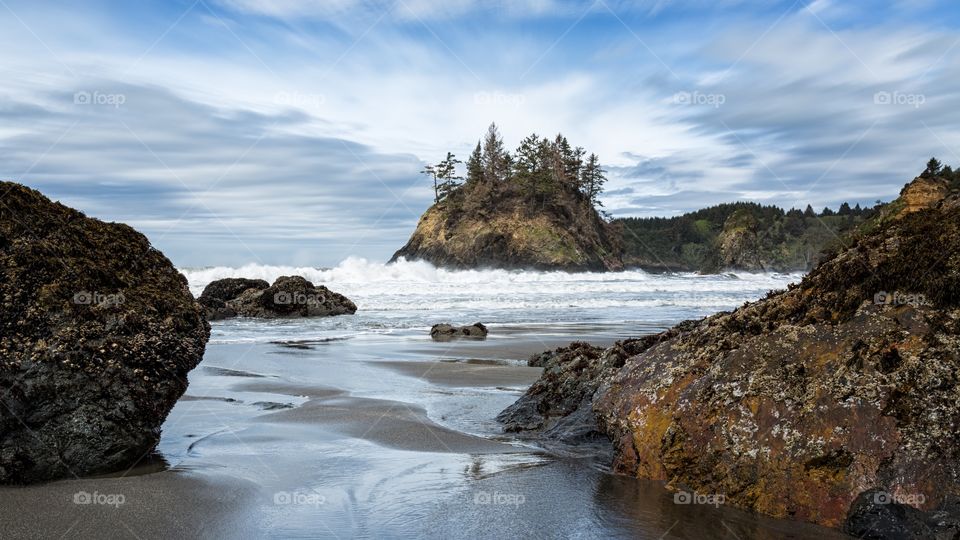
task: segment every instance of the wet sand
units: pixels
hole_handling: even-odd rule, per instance
[[[762,518],[727,508],[673,505],[672,494],[657,483],[611,476],[593,459],[556,457],[504,433],[493,418],[520,395],[541,370],[524,366],[527,355],[543,350],[542,337],[519,330],[505,338],[450,345],[419,337],[380,336],[328,342],[311,349],[277,344],[212,344],[201,366],[190,374],[190,389],[167,418],[159,448],[169,468],[143,467],[109,477],[71,480],[23,488],[0,488],[0,535],[4,538],[543,538],[786,538],[827,540],[844,536],[819,527]],[[88,492],[94,503],[78,504],[73,496]],[[123,495],[123,505],[107,505],[110,496]],[[565,343],[585,336],[566,336]]]
[[[428,418],[424,409],[411,403],[336,395],[337,391],[326,389],[311,390],[296,386],[275,383],[266,385],[246,385],[247,389],[268,388],[273,392],[295,395],[310,395],[311,399],[299,407],[260,416],[255,420],[268,423],[289,422],[335,431],[391,448],[410,451],[470,454],[507,453],[520,451],[515,447],[462,433],[439,425]]]
[[[247,511],[259,496],[256,484],[238,477],[210,472],[166,471],[158,474],[120,478],[67,480],[44,485],[1,489],[0,534],[3,538],[199,538],[241,538],[256,528],[256,521]]]
[[[525,388],[537,380],[543,368],[489,363],[469,360],[460,362],[454,361],[437,362],[417,361],[392,361],[374,362],[378,366],[383,366],[405,375],[424,379],[434,384],[452,387],[475,387],[482,386],[505,387],[520,387]]]

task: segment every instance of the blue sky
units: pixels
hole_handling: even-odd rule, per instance
[[[931,155],[960,165],[960,4],[931,0],[842,1],[676,0],[575,2],[558,0],[196,0],[75,2],[0,0],[0,177],[20,181],[95,217],[132,224],[180,266],[263,264],[334,265],[351,254],[385,261],[407,238],[432,197],[427,181],[416,172],[451,151],[465,157],[490,122],[497,122],[511,147],[528,133],[565,133],[572,142],[599,154],[611,177],[604,203],[612,215],[673,215],[716,203],[744,199],[790,207],[890,200]]]

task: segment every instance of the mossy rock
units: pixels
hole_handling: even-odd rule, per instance
[[[0,285],[0,401],[0,483],[27,483],[108,472],[133,466],[153,449],[159,439],[161,423],[187,387],[187,373],[200,362],[210,331],[200,307],[190,294],[186,280],[163,254],[151,246],[146,237],[126,225],[92,219],[19,184],[0,181],[0,270],[4,273]]]

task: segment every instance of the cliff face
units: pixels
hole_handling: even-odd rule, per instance
[[[503,416],[511,430],[551,428],[572,419],[594,418],[591,429],[612,439],[616,472],[663,481],[673,488],[723,496],[726,503],[778,517],[799,519],[845,529],[858,536],[883,537],[894,526],[909,531],[902,538],[955,537],[960,533],[960,196],[943,191],[941,198],[926,197],[920,205],[900,199],[867,230],[848,239],[797,285],[730,312],[683,324],[660,335],[587,355],[574,349],[552,356],[543,380]],[[552,404],[562,403],[568,387],[576,387],[579,406],[573,411]],[[589,378],[574,385],[549,386],[560,373]],[[527,409],[546,418],[516,417],[524,401],[545,401]],[[929,179],[917,179],[904,193],[927,191]],[[613,361],[619,349],[634,353],[628,359]],[[584,361],[598,368],[583,371]]]
[[[548,204],[535,204],[521,197],[504,194],[491,203],[479,205],[472,199],[480,195],[465,195],[433,205],[422,216],[415,231],[405,246],[395,253],[391,262],[403,257],[409,260],[424,260],[438,266],[457,268],[489,268],[585,271],[617,270],[622,268],[615,232],[598,214],[587,199],[579,199],[574,195],[555,199]]]

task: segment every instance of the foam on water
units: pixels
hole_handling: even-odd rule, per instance
[[[215,325],[214,340],[264,340],[278,337],[348,335],[423,327],[442,321],[461,321],[509,324],[572,322],[675,321],[733,308],[800,279],[801,274],[743,273],[703,276],[692,273],[652,274],[637,270],[607,273],[578,273],[494,270],[453,270],[438,268],[426,262],[402,260],[394,264],[382,264],[359,258],[349,258],[333,268],[251,265],[239,267],[186,268],[181,270],[188,279],[191,291],[198,296],[210,281],[227,277],[261,278],[271,282],[281,275],[299,275],[349,297],[359,306],[357,316],[293,321],[236,321]]]

